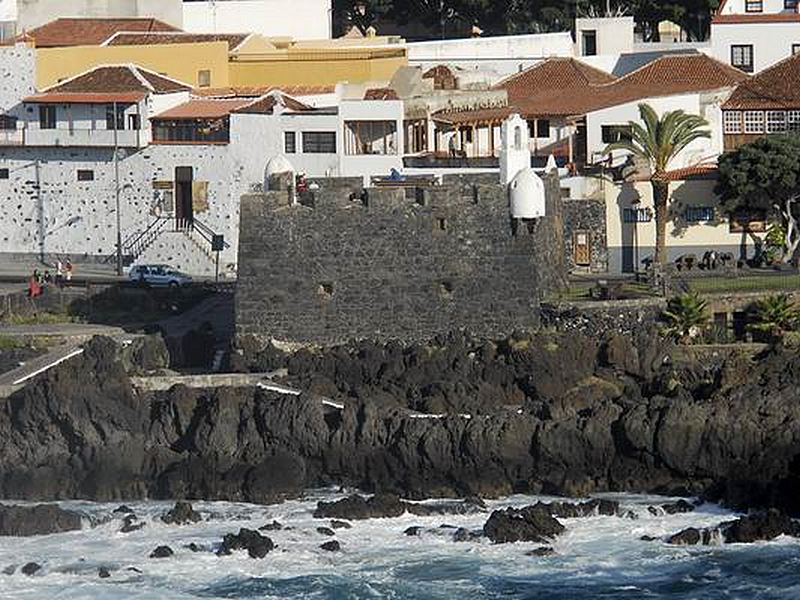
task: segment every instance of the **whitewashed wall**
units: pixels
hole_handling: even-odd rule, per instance
[[[800,44],[800,21],[792,22],[742,23],[711,24],[711,52],[713,57],[727,64],[731,64],[731,45],[753,45],[753,52],[754,74],[792,55],[792,44]]]
[[[638,106],[640,102],[650,104],[660,116],[668,111],[683,110],[688,113],[702,116],[708,120],[712,139],[702,139],[694,141],[677,156],[669,167],[673,169],[693,165],[703,160],[717,157],[722,151],[721,117],[719,105],[726,94],[695,94],[688,94],[646,99],[600,110],[590,113],[586,116],[587,132],[587,152],[590,159],[593,154],[599,155],[607,145],[602,140],[602,125],[624,125],[631,121],[639,122],[640,118]],[[619,151],[614,153],[614,163],[618,164],[623,161],[626,152]]]
[[[507,36],[414,42],[407,44],[409,64],[426,69],[442,63],[467,69],[493,70],[503,76],[515,73],[539,62],[544,58],[551,56],[571,57],[573,53],[573,42],[569,32]]]
[[[0,112],[8,111],[14,107],[18,106],[23,98],[35,93],[35,50],[20,46],[11,46],[9,47],[0,47]]]
[[[247,32],[258,33],[268,37],[289,37],[300,40],[305,39],[331,39],[331,0],[218,0],[214,1],[183,2],[183,27],[186,31],[202,33],[240,33]]]

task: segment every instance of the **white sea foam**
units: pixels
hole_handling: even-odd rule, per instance
[[[12,564],[18,567],[14,576],[0,575],[0,598],[19,599],[110,600],[134,598],[138,600],[178,600],[192,598],[591,598],[712,598],[718,589],[722,598],[797,598],[800,591],[800,577],[791,580],[800,562],[800,543],[788,538],[771,544],[686,548],[639,540],[644,535],[663,537],[687,527],[711,527],[735,515],[714,505],[704,504],[692,513],[652,516],[646,506],[668,500],[638,496],[612,496],[638,515],[638,519],[599,516],[561,520],[567,531],[554,542],[555,556],[533,558],[524,554],[542,544],[493,545],[487,541],[453,543],[451,530],[438,528],[442,524],[480,530],[489,513],[427,517],[412,516],[352,522],[352,528],[335,531],[343,551],[331,554],[318,546],[329,539],[315,530],[329,522],[311,517],[318,500],[342,497],[329,491],[314,491],[304,499],[270,506],[222,502],[194,502],[205,520],[195,525],[170,526],[157,518],[172,506],[167,502],[126,502],[147,525],[141,530],[121,535],[121,515],[111,515],[117,504],[63,502],[62,507],[80,511],[97,524],[76,532],[26,538],[0,538],[0,569]],[[213,552],[223,535],[245,527],[255,529],[276,519],[288,529],[265,532],[278,546],[262,560],[252,560],[243,552],[219,558]],[[529,505],[540,498],[514,496],[489,504],[491,508]],[[149,559],[150,552],[162,543],[171,546],[176,555],[165,559]],[[20,573],[19,567],[32,560],[44,568],[31,578]],[[414,524],[426,529],[421,536],[405,536],[403,531]],[[109,579],[98,578],[98,569],[105,566],[113,572]],[[193,541],[207,551],[195,553],[184,547]]]

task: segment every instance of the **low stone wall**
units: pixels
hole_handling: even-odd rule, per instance
[[[657,323],[662,312],[666,306],[666,300],[659,298],[647,298],[649,299],[542,304],[540,308],[542,326],[561,332],[577,332],[596,339],[601,339],[614,334],[633,335]]]

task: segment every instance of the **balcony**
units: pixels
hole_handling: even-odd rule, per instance
[[[24,129],[24,146],[31,146],[95,147],[114,147],[114,130],[100,129],[74,129]],[[147,143],[147,132],[139,130],[119,130],[117,134],[117,145],[121,147],[144,147]]]

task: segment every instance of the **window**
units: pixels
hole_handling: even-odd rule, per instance
[[[219,119],[201,119],[153,120],[153,143],[171,143],[176,144],[187,143],[199,143],[222,144],[229,143],[229,117]]]
[[[344,121],[344,152],[348,155],[396,155],[398,150],[397,125],[395,121]]]
[[[117,104],[108,104],[106,107],[106,130],[125,130],[125,106]],[[115,106],[116,108],[116,122],[115,119]]]
[[[139,114],[129,114],[128,117],[128,128],[131,130],[137,130],[141,129],[141,119]]]
[[[744,111],[744,134],[760,134],[764,133],[764,111]]]
[[[8,168],[0,168],[0,179],[9,179],[9,174],[10,172]]]
[[[763,0],[745,0],[745,12],[750,13],[759,13],[763,12]]]
[[[198,83],[198,87],[203,88],[211,86],[211,71],[207,69],[203,69],[198,71],[197,79]]]
[[[652,212],[650,208],[623,208],[623,222],[627,223],[646,222],[650,222],[652,219]]]
[[[336,132],[303,132],[302,136],[303,150],[304,153],[323,153],[336,154]]]
[[[296,153],[296,136],[295,132],[284,132],[284,152],[287,154],[292,154]]]
[[[702,206],[692,206],[686,208],[685,215],[686,222],[702,222],[713,221],[715,217],[715,211],[714,207]]]
[[[725,134],[742,134],[742,113],[739,111],[723,111],[724,131]]]
[[[550,122],[551,121],[547,120],[540,119],[536,121],[536,138],[550,138]]]
[[[785,132],[787,127],[786,118],[786,111],[767,111],[766,116],[766,133],[781,133]]]
[[[630,125],[603,125],[601,128],[602,142],[607,144],[616,143],[631,138],[632,132]]]
[[[17,127],[17,118],[9,115],[0,115],[0,130],[15,130]]]
[[[800,43],[794,43],[796,44],[792,44],[792,51],[791,53],[793,56],[799,53],[800,53]]]
[[[53,105],[43,105],[39,107],[39,121],[40,129],[56,129],[56,107]]]
[[[784,9],[787,10],[796,11],[798,8],[798,0],[784,0]]]
[[[731,45],[731,65],[745,72],[753,72],[753,45]]]
[[[793,132],[800,132],[800,110],[791,110],[787,112],[787,130]]]
[[[582,32],[582,56],[593,56],[597,54],[597,38],[596,31],[592,30],[587,30]]]
[[[77,181],[94,181],[94,170],[77,170]]]

